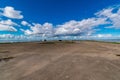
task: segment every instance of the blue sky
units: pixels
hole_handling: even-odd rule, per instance
[[[120,38],[120,0],[28,0],[4,0],[0,0],[0,39],[3,40],[26,40],[24,39],[30,40],[49,39],[55,39],[60,38],[69,39],[67,40],[75,38],[79,39],[84,38],[95,38],[100,39],[107,38]]]

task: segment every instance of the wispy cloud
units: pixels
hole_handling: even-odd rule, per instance
[[[7,20],[0,20],[0,31],[10,31],[14,32],[12,31],[16,32],[17,30],[18,29],[14,28],[14,26],[18,26],[18,24],[9,19]]]
[[[18,30],[12,26],[0,24],[0,31],[9,31],[16,32]]]
[[[7,20],[0,20],[0,24],[12,26],[18,26],[18,24],[9,19]]]
[[[120,6],[119,8],[117,7],[113,8],[115,7],[111,7],[111,8],[104,9],[96,13],[97,16],[107,18],[107,19],[110,23],[109,24],[113,25],[109,27],[112,28],[120,29]],[[107,28],[108,28],[108,27],[107,26]]]

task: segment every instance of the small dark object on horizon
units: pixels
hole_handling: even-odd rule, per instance
[[[61,41],[63,40],[58,40]]]
[[[44,39],[44,43],[45,42],[48,40]]]

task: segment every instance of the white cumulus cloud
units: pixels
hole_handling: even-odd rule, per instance
[[[59,24],[57,29],[56,27],[55,35],[90,35],[94,32],[94,28],[99,26],[100,25],[106,24],[107,23],[105,18],[88,18],[90,19],[85,19],[81,21],[77,21],[73,20],[65,23],[66,24],[60,25]]]
[[[28,36],[31,37],[35,36],[42,37],[53,37],[51,38],[60,37],[64,37],[68,38],[68,36],[80,37],[85,38],[83,37],[94,38],[105,38],[105,37],[107,38],[114,37],[110,34],[97,34],[95,33],[97,30],[97,29],[101,30],[100,25],[103,25],[103,26],[102,30],[104,28],[109,28],[120,29],[120,9],[119,7],[115,8],[114,7],[110,8],[104,9],[96,13],[95,12],[95,17],[90,18],[77,21],[75,20],[71,20],[62,24],[54,25],[54,27],[52,23],[49,23],[45,22],[44,24],[36,23],[27,23],[29,22],[22,20],[24,21],[21,21],[20,25],[22,25],[21,29],[20,30],[26,35],[24,36],[19,36],[22,37],[26,38],[24,37]],[[4,8],[0,8],[0,15],[2,16],[6,16],[8,18],[18,19],[22,19],[23,17],[23,15],[21,15],[21,11],[13,9],[15,8],[8,6]],[[6,20],[3,20],[1,17],[0,20],[0,31],[17,31],[16,26],[20,26],[18,24],[14,22],[10,19]],[[105,25],[107,24],[111,26],[109,27],[110,26],[106,26],[108,27],[104,26]],[[23,27],[28,26],[27,29]],[[94,32],[96,35],[92,35]],[[10,36],[9,34],[8,36]]]
[[[21,21],[21,24],[24,26],[29,26],[30,28],[31,24],[30,24],[26,21]]]
[[[34,24],[34,25],[29,28],[31,29],[23,30],[22,28],[22,30],[26,35],[30,35],[43,36],[52,36],[53,34],[53,25],[49,23],[46,23],[42,25],[40,24]]]
[[[46,37],[47,35],[47,37],[64,36],[75,36],[86,35],[90,35],[96,31],[96,30],[95,28],[100,25],[106,24],[107,22],[106,23],[106,18],[88,18],[90,19],[85,19],[81,21],[78,21],[72,20],[61,25],[58,25],[54,26],[50,23],[44,23],[43,25],[39,24],[34,24],[34,25],[30,27],[30,29],[25,30],[21,29],[21,31],[22,31],[27,35],[31,35],[42,36]]]
[[[4,7],[6,8],[2,8],[0,9],[2,12],[0,14],[9,18],[18,19],[22,19],[23,17],[23,15],[21,15],[21,11],[15,10],[13,7],[9,6]]]

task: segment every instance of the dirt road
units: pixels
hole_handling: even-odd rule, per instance
[[[42,43],[38,43],[40,42],[32,43],[22,43],[4,44],[0,44],[0,80],[120,80],[120,44],[105,43],[99,42],[82,41],[82,42],[62,42]]]

